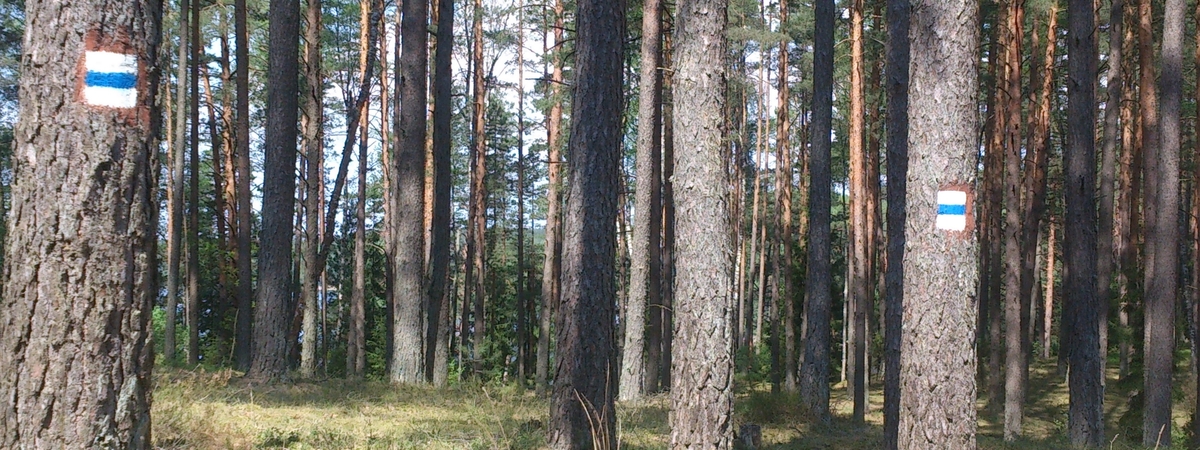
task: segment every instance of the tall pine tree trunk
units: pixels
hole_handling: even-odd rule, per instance
[[[320,36],[322,28],[321,0],[307,0],[304,66],[305,86],[303,110],[301,121],[305,157],[304,216],[304,234],[302,250],[303,265],[301,291],[301,301],[303,305],[303,317],[300,366],[299,370],[301,378],[311,378],[315,375],[318,338],[318,286],[321,274],[317,260],[321,241],[321,207],[323,196],[322,186],[324,167],[323,99],[322,62]]]
[[[451,166],[452,74],[451,61],[453,48],[454,0],[438,0],[437,23],[434,63],[433,165],[434,186],[433,201],[433,228],[431,233],[430,284],[429,288],[431,305],[437,303],[438,307],[430,309],[429,318],[431,324],[427,338],[433,341],[431,355],[426,355],[426,370],[432,370],[430,380],[437,386],[443,386],[447,382],[449,353],[448,340],[450,324],[449,318],[450,302],[450,222]]]
[[[779,287],[776,305],[782,315],[782,333],[778,333],[784,341],[781,350],[783,354],[783,388],[791,393],[798,389],[795,343],[795,305],[797,297],[794,284],[793,258],[794,230],[792,207],[793,168],[791,158],[790,138],[791,132],[789,106],[790,97],[789,93],[788,58],[790,39],[785,38],[780,40],[779,71],[778,79],[779,103],[777,136],[778,156],[777,168],[783,175],[782,183],[776,181],[779,188],[778,213],[781,217],[780,237],[780,247],[782,266],[778,269],[782,274],[777,282]],[[780,2],[780,22],[786,26],[788,19],[787,0]]]
[[[978,20],[976,1],[915,1],[911,42],[911,119],[909,129],[910,165],[907,178],[907,214],[904,271],[904,331],[901,351],[899,444],[900,449],[950,448],[969,449],[976,448],[976,357],[973,343],[977,311],[971,293],[978,277],[974,269],[978,251],[973,225],[970,182],[975,175],[975,156],[978,150],[976,125]],[[965,223],[942,223],[938,216],[957,212]]]
[[[1113,0],[1110,7],[1108,68],[1107,75],[1107,97],[1104,110],[1102,148],[1098,194],[1098,215],[1099,221],[1097,233],[1097,293],[1100,304],[1100,349],[1101,373],[1105,373],[1109,342],[1108,323],[1109,311],[1113,301],[1111,284],[1115,264],[1114,241],[1114,209],[1117,169],[1117,147],[1121,134],[1119,119],[1124,86],[1122,70],[1123,59],[1122,42],[1124,19],[1124,0]],[[1101,380],[1105,380],[1106,376],[1102,375]]]
[[[1001,133],[1004,171],[1004,184],[1003,203],[1005,212],[1003,228],[1005,353],[1004,422],[1004,439],[1011,442],[1021,435],[1025,389],[1025,372],[1026,357],[1023,346],[1021,283],[1021,174],[1022,132],[1021,107],[1021,82],[1023,5],[1019,0],[1001,2],[1006,11],[1001,29],[1002,65],[997,113],[1006,116],[997,132]]]
[[[886,73],[887,109],[887,180],[887,248],[885,280],[884,321],[884,412],[884,450],[896,450],[898,446],[900,411],[900,378],[903,307],[905,233],[907,195],[906,190],[908,159],[908,127],[909,27],[910,4],[908,0],[887,0],[887,56]]]
[[[237,265],[238,281],[237,296],[238,312],[235,320],[236,334],[235,352],[236,366],[242,370],[248,370],[251,364],[252,350],[252,326],[254,293],[252,276],[251,245],[252,224],[250,147],[249,142],[249,89],[248,85],[249,63],[249,51],[246,0],[235,0],[235,33],[237,65],[235,71],[237,121],[235,134],[237,174],[236,180],[237,228]]]
[[[1175,342],[1175,312],[1178,295],[1179,250],[1179,233],[1178,218],[1180,202],[1179,172],[1180,168],[1182,81],[1182,46],[1186,14],[1183,0],[1166,0],[1164,13],[1160,86],[1162,96],[1159,149],[1152,140],[1145,143],[1146,159],[1153,167],[1146,175],[1147,190],[1145,294],[1145,383],[1146,389],[1142,444],[1148,446],[1171,442],[1172,379]],[[1149,21],[1149,7],[1145,8],[1143,21]],[[1148,119],[1145,126],[1150,127],[1154,121]]]
[[[852,338],[850,356],[847,366],[850,381],[848,385],[853,403],[852,420],[856,423],[864,422],[867,406],[866,391],[867,387],[866,332],[872,306],[871,298],[873,287],[871,262],[868,253],[872,241],[869,237],[872,217],[869,209],[870,181],[867,177],[869,159],[864,143],[863,40],[863,0],[853,0],[850,5],[850,44],[851,50],[850,91],[849,144],[851,198],[850,229],[850,296],[847,301],[852,313],[849,318]]]
[[[1068,434],[1073,445],[1097,447],[1104,443],[1103,418],[1103,390],[1099,342],[1100,306],[1092,270],[1096,268],[1095,139],[1095,95],[1094,88],[1096,73],[1095,15],[1092,0],[1069,0],[1068,5],[1068,116],[1067,145],[1064,151],[1064,185],[1066,209],[1064,235],[1065,287],[1064,316],[1070,322],[1069,381],[1070,403],[1068,414]]]
[[[424,210],[427,102],[428,3],[423,0],[403,0],[400,31],[401,39],[401,58],[397,63],[396,85],[400,92],[399,121],[394,145],[395,177],[393,188],[394,204],[397,208],[392,227],[394,234],[390,237],[395,240],[394,293],[394,332],[393,362],[389,376],[390,382],[409,384],[423,382],[425,374],[422,366],[423,333],[422,320],[427,293],[424,289],[425,269],[424,215],[410,213]]]
[[[198,328],[200,303],[199,231],[199,178],[199,67],[202,51],[200,42],[200,26],[199,22],[200,8],[199,0],[191,4],[190,38],[189,43],[191,55],[189,59],[189,89],[191,93],[189,105],[189,169],[188,214],[186,229],[187,249],[186,271],[187,275],[186,323],[188,331],[187,363],[191,367],[199,362],[199,332]]]
[[[560,195],[563,163],[560,151],[560,132],[562,116],[562,110],[560,94],[563,80],[562,63],[560,57],[553,57],[553,68],[550,74],[551,105],[546,118],[547,136],[547,170],[548,174],[547,197],[547,214],[546,219],[541,299],[541,313],[539,318],[536,368],[537,391],[543,392],[548,388],[549,380],[551,324],[556,314],[560,294],[561,252],[561,213],[559,209],[562,203]],[[562,0],[555,0],[554,5],[555,26],[553,28],[554,44],[556,49],[563,41],[563,9]]]
[[[180,0],[180,9],[177,13],[179,17],[179,42],[176,81],[175,137],[170,155],[169,186],[167,192],[168,206],[167,264],[164,351],[164,359],[169,364],[175,362],[177,349],[176,333],[180,273],[181,245],[183,237],[184,176],[185,153],[187,138],[187,105],[189,96],[186,90],[188,50],[187,40],[189,0]]]
[[[619,205],[621,128],[624,9],[620,3],[601,0],[580,0],[576,12],[576,80],[573,97],[569,146],[572,163],[568,169],[569,183],[564,218],[562,297],[557,322],[556,377],[552,395],[548,442],[550,448],[559,449],[591,448],[616,449],[616,413],[614,404],[617,363],[614,320],[617,295],[615,282],[616,232]]]
[[[681,111],[689,113],[674,116],[677,146],[689,150],[675,155],[680,189],[675,205],[679,212],[678,268],[676,289],[678,318],[675,330],[680,350],[672,366],[674,385],[671,390],[671,445],[675,448],[730,448],[733,435],[733,363],[732,346],[733,266],[728,201],[723,122],[725,95],[724,59],[726,52],[725,30],[727,25],[725,0],[699,0],[678,5],[678,63],[675,68],[679,90],[687,94],[674,97]]]
[[[155,96],[158,91],[161,2],[116,2],[105,7],[49,0],[25,2],[26,26],[23,51],[44,55],[38,58],[21,58],[20,80],[12,162],[11,208],[6,228],[0,309],[0,339],[7,349],[0,357],[4,377],[0,383],[0,448],[151,448],[150,398],[152,385],[153,346],[149,339],[153,304],[156,295],[158,134],[161,120]],[[101,59],[98,73],[116,72],[133,83],[126,96],[88,95],[86,74],[76,68],[97,68],[93,57]],[[122,54],[116,62],[102,56],[101,51]]]
[[[646,384],[646,310],[659,304],[661,273],[660,269],[661,207],[661,80],[659,76],[661,61],[661,25],[659,0],[647,0],[643,8],[639,101],[637,169],[628,304],[626,311],[625,334],[619,394],[620,400],[636,400],[648,391]]]
[[[808,211],[809,221],[807,275],[806,280],[806,331],[804,365],[801,369],[800,390],[803,407],[824,422],[830,421],[829,393],[831,297],[830,288],[832,283],[830,223],[831,197],[831,145],[834,21],[835,12],[833,0],[818,0],[815,5],[815,23],[813,96]]]
[[[268,38],[268,74],[265,140],[261,234],[259,256],[259,282],[255,305],[253,360],[247,376],[252,379],[268,380],[282,378],[288,370],[289,328],[292,299],[292,235],[296,185],[295,177],[299,86],[298,81],[300,0],[275,0],[270,3]]]
[[[468,256],[467,283],[473,303],[474,326],[471,333],[472,339],[471,353],[472,373],[477,376],[482,370],[482,348],[485,335],[484,328],[485,324],[484,311],[485,298],[484,247],[485,240],[486,178],[486,141],[485,116],[486,88],[483,65],[483,53],[482,4],[481,0],[475,0],[473,11],[472,44],[472,148],[470,157],[471,161],[471,196],[469,202],[468,235],[467,252]],[[464,324],[466,316],[467,307],[464,305]]]

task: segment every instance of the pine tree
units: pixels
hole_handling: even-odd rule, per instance
[[[18,120],[13,135],[11,206],[4,249],[3,292],[0,302],[0,339],[8,350],[0,354],[0,369],[6,374],[0,382],[0,448],[151,448],[150,409],[153,355],[150,333],[151,308],[157,295],[157,183],[160,117],[155,97],[158,91],[161,3],[137,1],[112,3],[106,7],[50,0],[26,1],[25,53],[43,56],[21,58]]]
[[[977,90],[978,4],[971,1],[914,1],[912,10],[909,151],[906,206],[907,214],[904,267],[904,332],[901,339],[899,449],[951,448],[968,449],[976,448],[976,398],[975,347],[976,306],[972,292],[978,278],[976,267],[978,248],[973,228],[971,182],[975,174]]]
[[[568,191],[564,217],[562,283],[562,296],[557,319],[556,373],[552,395],[548,445],[553,449],[616,448],[616,413],[614,405],[618,369],[615,348],[615,324],[617,297],[615,281],[616,233],[620,176],[622,85],[623,72],[624,8],[622,3],[603,0],[582,0],[577,3],[575,81],[569,147],[572,162],[568,167]]]

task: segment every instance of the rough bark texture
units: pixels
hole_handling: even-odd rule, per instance
[[[1179,235],[1178,217],[1180,202],[1179,174],[1181,126],[1182,70],[1182,46],[1186,14],[1183,0],[1166,0],[1164,13],[1160,89],[1162,95],[1160,149],[1145,142],[1146,160],[1153,168],[1146,173],[1147,193],[1145,279],[1145,409],[1143,427],[1143,446],[1171,443],[1172,378],[1175,337],[1175,311],[1178,297]],[[1147,120],[1143,133],[1150,134],[1151,121]]]
[[[323,185],[324,162],[323,103],[324,97],[320,35],[322,30],[321,0],[307,0],[305,36],[304,73],[305,80],[301,121],[305,159],[304,192],[304,234],[302,250],[303,271],[301,285],[301,301],[303,305],[303,316],[300,367],[300,378],[313,378],[317,366],[316,351],[318,343],[318,292],[321,270],[317,261],[321,240],[321,209],[324,192]]]
[[[664,61],[663,88],[663,149],[662,153],[663,163],[662,173],[663,217],[662,264],[663,280],[661,284],[662,292],[661,296],[662,306],[656,309],[662,311],[661,370],[662,378],[658,384],[658,391],[670,391],[672,382],[673,340],[674,336],[673,324],[674,320],[673,309],[675,294],[675,237],[676,215],[673,176],[675,172],[674,151],[674,127],[673,123],[674,111],[673,101],[674,95],[673,57],[670,21],[663,21],[668,26],[664,32],[663,55]],[[655,384],[651,378],[651,384]]]
[[[189,165],[188,214],[186,229],[187,249],[186,270],[187,274],[186,327],[188,331],[187,354],[187,364],[194,367],[199,361],[199,332],[198,328],[200,301],[199,233],[199,211],[201,206],[199,199],[200,174],[199,167],[199,68],[201,55],[200,40],[200,2],[196,1],[191,4],[191,15],[189,47],[191,54],[189,61],[189,86],[191,102],[189,102]]]
[[[237,240],[237,271],[238,275],[237,304],[235,356],[237,369],[246,370],[251,366],[252,348],[252,308],[254,293],[252,279],[251,242],[252,226],[250,145],[249,144],[249,89],[248,85],[249,63],[249,53],[246,0],[235,0],[235,33],[237,65],[235,71],[237,121],[235,134],[237,173],[235,184],[238,223]]]
[[[487,85],[485,80],[483,64],[482,0],[475,0],[473,11],[472,40],[472,145],[470,157],[471,161],[471,186],[469,204],[466,283],[469,294],[467,298],[473,299],[474,326],[471,331],[471,373],[478,375],[482,370],[482,350],[486,324],[484,315],[485,295],[485,248],[487,189],[485,110]],[[466,329],[467,308],[464,303],[463,324]]]
[[[623,1],[580,0],[576,12],[576,80],[573,97],[569,146],[572,163],[568,168],[569,184],[564,219],[562,299],[557,320],[556,373],[551,402],[548,446],[555,449],[616,448],[616,412],[614,406],[618,372],[614,326],[616,302],[615,268],[621,134],[623,37],[625,5]]]
[[[563,78],[562,65],[559,58],[553,58],[553,68],[550,77],[551,106],[547,115],[547,206],[541,298],[541,313],[539,319],[537,354],[535,365],[537,389],[541,393],[549,387],[550,344],[551,326],[559,301],[560,293],[561,253],[561,216],[560,207],[562,202],[560,198],[562,165],[559,142],[562,114],[560,94]],[[561,0],[556,0],[554,4],[555,25],[553,29],[554,41],[556,49],[563,41],[563,6]]]
[[[869,208],[870,182],[867,178],[869,156],[866,154],[864,122],[863,61],[863,0],[853,0],[850,5],[850,46],[851,50],[849,139],[850,179],[850,249],[849,276],[851,320],[850,360],[847,365],[850,392],[853,404],[852,421],[859,423],[864,422],[867,406],[866,339],[867,321],[870,316],[874,283],[869,251],[873,240],[869,238],[871,215]]]
[[[1004,164],[1003,139],[1003,122],[1008,117],[1001,112],[1003,92],[1001,88],[1003,73],[1001,67],[1003,59],[999,32],[994,30],[990,35],[988,56],[989,70],[993,82],[988,84],[990,91],[987,96],[987,107],[988,115],[984,133],[985,137],[982,202],[980,222],[981,255],[979,323],[986,330],[988,358],[987,372],[983,373],[988,385],[986,395],[988,412],[998,414],[1002,413],[1004,394],[1004,368],[1003,323],[1001,290],[1002,274],[1002,213]],[[991,28],[995,30],[1004,22],[1008,9],[1000,8],[996,25]]]
[[[783,355],[782,367],[783,375],[783,388],[790,392],[798,391],[798,383],[795,348],[795,305],[797,296],[793,282],[794,278],[792,249],[794,240],[794,229],[792,209],[793,168],[791,158],[790,137],[791,133],[789,109],[790,95],[788,70],[790,37],[784,37],[780,42],[778,85],[779,101],[777,136],[777,176],[783,175],[777,182],[778,207],[781,263],[776,269],[782,274],[777,281],[778,292],[775,312],[783,319],[776,322],[776,336],[783,340],[783,344],[778,346]],[[788,1],[780,1],[780,22],[782,27],[788,23]],[[786,35],[788,30],[780,29]]]
[[[731,449],[733,434],[733,251],[729,205],[724,135],[725,71],[726,42],[723,38],[727,22],[725,0],[700,0],[679,5],[676,37],[678,44],[674,78],[679,91],[687,94],[675,97],[676,107],[689,113],[674,116],[675,146],[690,149],[675,155],[679,192],[674,204],[678,213],[677,268],[675,290],[675,337],[678,349],[672,368],[671,447],[678,449]]]
[[[402,4],[401,33],[401,58],[398,62],[395,84],[400,91],[399,120],[397,127],[394,151],[395,163],[394,203],[397,207],[394,216],[392,237],[395,241],[394,344],[389,378],[392,383],[418,383],[424,380],[422,352],[424,342],[422,320],[427,293],[424,289],[424,257],[425,253],[424,224],[424,204],[426,154],[425,149],[427,116],[428,4],[423,0],[404,0]]]
[[[1096,48],[1094,32],[1095,19],[1092,0],[1069,0],[1068,5],[1068,115],[1067,145],[1064,151],[1065,193],[1066,210],[1064,235],[1065,287],[1066,295],[1064,317],[1071,321],[1069,376],[1070,404],[1068,414],[1068,434],[1073,444],[1079,446],[1098,447],[1103,444],[1103,389],[1099,342],[1099,311],[1094,270],[1096,266],[1095,139],[1095,106]]]
[[[924,449],[937,448],[972,449],[976,447],[976,392],[974,339],[976,322],[976,300],[972,295],[977,280],[976,261],[978,249],[973,230],[957,232],[935,228],[937,191],[954,184],[964,184],[969,192],[975,172],[977,78],[978,13],[976,1],[914,1],[911,46],[910,164],[907,180],[907,214],[903,324],[900,377],[901,408],[898,447],[904,449]]]
[[[830,0],[818,0],[815,5],[815,23],[813,96],[808,210],[809,222],[806,297],[805,347],[804,364],[801,368],[800,387],[802,406],[824,422],[830,421],[829,394],[831,295],[831,241],[830,237],[831,181],[830,155],[831,143],[834,28],[834,2]]]
[[[887,257],[885,277],[884,336],[884,450],[897,450],[900,414],[900,376],[902,323],[904,303],[904,261],[906,209],[906,188],[908,164],[908,134],[909,20],[911,6],[908,0],[887,0],[887,62],[886,66],[887,112]]]
[[[434,191],[432,208],[433,212],[430,248],[430,277],[429,294],[430,306],[427,339],[433,340],[433,351],[426,355],[426,371],[433,371],[428,378],[437,386],[445,385],[448,376],[447,363],[449,355],[448,340],[450,324],[446,313],[450,307],[450,279],[451,181],[451,163],[452,75],[451,61],[453,48],[454,0],[438,0],[437,27],[434,62],[433,162]]]
[[[177,343],[176,338],[177,314],[179,302],[181,245],[183,237],[184,185],[184,170],[187,133],[187,100],[189,96],[186,89],[188,50],[188,20],[189,14],[183,13],[189,9],[190,0],[180,0],[180,7],[178,32],[180,43],[178,49],[175,124],[175,137],[171,151],[168,196],[167,272],[166,283],[166,300],[164,340],[164,359],[169,364],[176,362]]]
[[[1021,95],[1022,29],[1023,9],[1021,1],[1007,0],[1000,6],[1008,10],[1001,28],[1002,54],[1002,85],[997,114],[1004,114],[1002,133],[1002,146],[1004,166],[1004,187],[1003,202],[1005,211],[1003,232],[1005,351],[1004,439],[1009,442],[1020,436],[1025,392],[1024,374],[1026,358],[1022,344],[1023,339],[1022,314],[1020,291],[1022,266],[1020,241],[1022,224],[1021,205],[1021,160],[1022,144]]]
[[[285,376],[288,368],[287,353],[290,347],[289,328],[292,297],[292,235],[296,185],[295,175],[297,146],[299,33],[300,9],[298,0],[275,0],[270,3],[268,38],[269,42],[267,100],[265,138],[261,236],[259,254],[259,280],[254,313],[254,341],[253,360],[247,376],[252,379],[270,380]]]
[[[366,245],[366,196],[368,165],[368,152],[369,108],[365,105],[359,112],[362,116],[358,159],[358,168],[357,199],[355,207],[355,229],[353,259],[353,282],[350,300],[347,331],[346,368],[347,379],[361,379],[365,375],[366,337],[365,315],[366,291],[365,257]],[[360,13],[360,79],[365,79],[369,55],[373,50],[372,42],[373,36],[371,28],[375,22],[371,20],[374,2],[361,4]],[[386,99],[386,89],[382,89],[383,95]]]
[[[1047,177],[1046,173],[1049,161],[1052,102],[1054,83],[1054,65],[1057,42],[1057,6],[1048,10],[1046,38],[1040,65],[1034,68],[1034,83],[1039,89],[1030,119],[1029,147],[1024,158],[1026,171],[1022,179],[1022,191],[1025,196],[1022,203],[1021,260],[1022,267],[1020,292],[1023,321],[1035,300],[1035,287],[1037,283],[1038,249],[1042,221],[1046,208]],[[1022,344],[1027,358],[1030,354],[1031,338]],[[1035,29],[1032,41],[1035,50],[1039,42],[1035,21]],[[1043,351],[1049,351],[1049,338],[1043,340]],[[1024,373],[1027,379],[1029,363],[1026,363]],[[1035,327],[1031,325],[1027,329],[1032,333]],[[1031,316],[1030,323],[1034,322]]]
[[[156,273],[158,134],[161,117],[156,105],[160,57],[158,51],[162,5],[156,1],[120,1],[77,4],[49,1],[26,1],[24,56],[20,64],[19,118],[14,131],[13,176],[3,270],[3,295],[0,301],[0,340],[7,349],[0,356],[0,448],[151,448],[150,406],[153,354],[149,335],[152,304],[157,294]],[[103,50],[135,55],[138,63],[135,107],[120,109],[86,105],[80,92],[84,51]]]
[[[637,169],[630,269],[629,299],[626,311],[625,331],[619,397],[622,401],[638,399],[649,390],[645,385],[647,308],[659,304],[661,274],[659,253],[661,233],[661,118],[659,111],[661,100],[661,80],[659,76],[661,61],[661,25],[659,0],[647,0],[643,7],[641,57],[639,92]]]
[[[1099,346],[1100,350],[1101,372],[1105,373],[1108,350],[1108,318],[1113,299],[1111,284],[1115,264],[1114,241],[1114,209],[1117,169],[1117,147],[1121,134],[1119,122],[1121,100],[1123,96],[1124,84],[1122,71],[1123,55],[1122,48],[1124,0],[1112,0],[1110,8],[1108,69],[1107,74],[1107,98],[1105,102],[1103,122],[1102,154],[1099,177],[1098,199],[1097,270],[1097,300],[1100,304],[1101,329]]]
[[[1193,170],[1192,215],[1191,220],[1194,224],[1193,229],[1192,259],[1193,267],[1191,281],[1193,290],[1191,294],[1193,321],[1192,347],[1194,356],[1200,354],[1197,350],[1200,346],[1200,322],[1200,305],[1200,270],[1195,269],[1200,267],[1200,165],[1193,159]],[[1193,438],[1192,445],[1200,448],[1200,414],[1193,414],[1190,426]],[[1195,51],[1196,61],[1200,61],[1200,36],[1198,34]],[[1192,142],[1196,147],[1193,151],[1200,155],[1200,140]],[[1198,367],[1195,374],[1197,386],[1200,386],[1200,367]],[[1193,17],[1200,19],[1200,3],[1198,3]],[[1200,412],[1200,396],[1196,398],[1196,410]],[[1200,78],[1196,78],[1197,87],[1200,88]]]

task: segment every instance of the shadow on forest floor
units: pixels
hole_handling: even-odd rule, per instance
[[[170,449],[239,449],[264,448],[317,449],[527,449],[543,447],[549,406],[545,397],[511,385],[460,384],[442,389],[423,387],[394,387],[382,382],[346,382],[339,380],[277,384],[270,386],[248,384],[230,371],[205,372],[170,369],[159,372],[153,406],[155,446]],[[849,419],[852,407],[843,385],[834,386],[831,404],[835,417],[830,425],[817,425],[800,411],[796,394],[771,392],[769,385],[743,386],[737,393],[734,424],[754,423],[762,426],[765,449],[878,449],[882,442],[882,386],[873,385],[870,398],[871,408],[864,425],[854,425]],[[986,412],[986,401],[980,400],[979,443],[982,449],[1068,449],[1065,436],[1067,401],[1066,383],[1056,373],[1053,361],[1037,361],[1031,369],[1024,424],[1025,438],[1012,443],[1003,443],[1000,416]],[[622,449],[664,449],[669,444],[669,397],[660,394],[638,402],[618,405]],[[1113,449],[1141,448],[1133,432],[1141,426],[1138,411],[1128,414],[1140,384],[1137,379],[1118,383],[1115,369],[1110,371],[1105,405],[1106,433]],[[1174,441],[1182,443],[1193,394],[1176,396]],[[1177,378],[1177,392],[1193,392],[1185,374]]]

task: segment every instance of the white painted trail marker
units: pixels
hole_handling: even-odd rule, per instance
[[[86,76],[83,91],[83,98],[86,103],[95,106],[115,108],[134,108],[137,104],[138,64],[136,55],[101,51],[87,51],[85,55],[85,62]]]
[[[937,205],[936,228],[943,230],[958,231],[965,231],[967,224],[966,208],[967,206],[967,195],[966,191],[947,190],[937,192]]]

